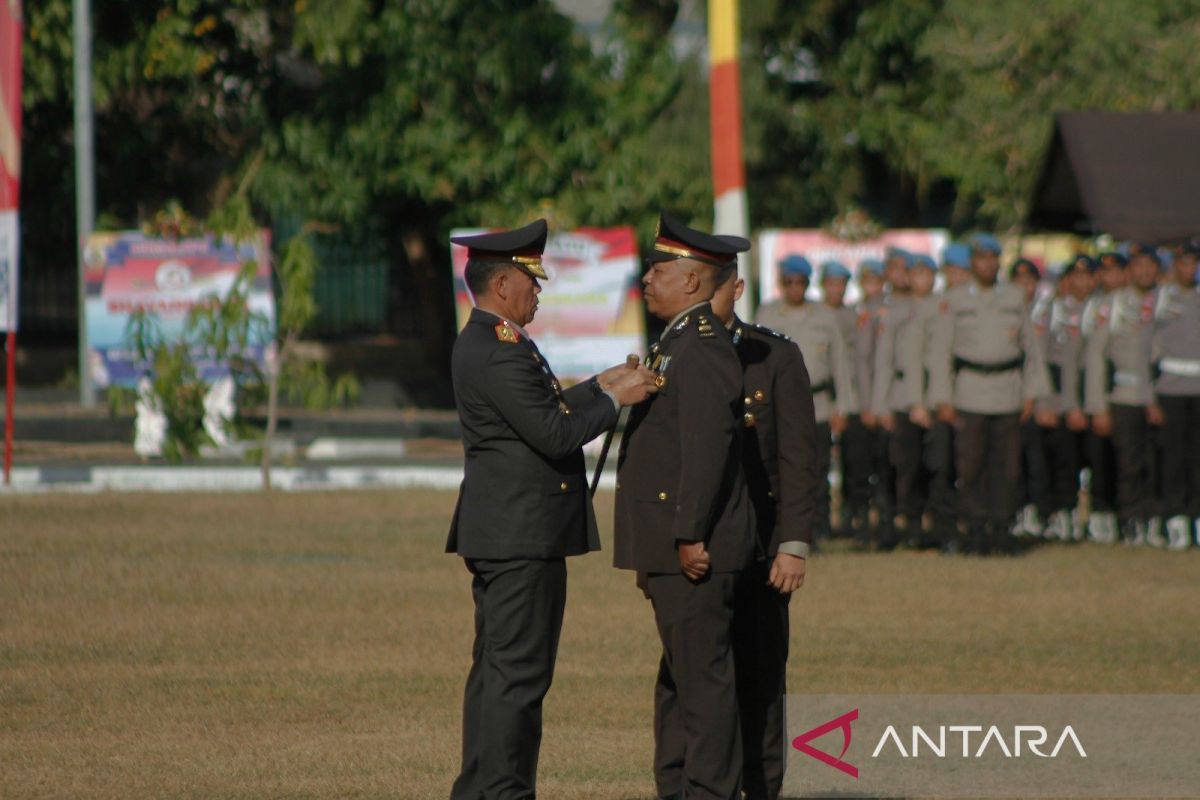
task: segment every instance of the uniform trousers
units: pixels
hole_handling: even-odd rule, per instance
[[[1051,512],[1074,510],[1078,504],[1080,484],[1079,477],[1088,443],[1088,434],[1083,431],[1071,431],[1061,420],[1059,425],[1048,432],[1049,441],[1050,475],[1049,507]]]
[[[925,434],[925,464],[929,474],[929,509],[933,516],[935,535],[943,546],[948,545],[955,536],[955,480],[953,427],[943,422],[935,421],[933,425]]]
[[[830,509],[831,503],[829,477],[832,445],[830,424],[826,421],[816,423],[816,464],[818,472],[818,479],[814,539],[818,541],[824,541],[829,537],[831,524],[830,519]]]
[[[890,439],[889,454],[895,477],[896,511],[907,520],[910,526],[919,524],[926,507],[928,498],[928,477],[924,456],[925,429],[911,421],[907,413],[902,411],[893,411],[894,427]]]
[[[1200,518],[1200,395],[1159,395],[1158,399],[1164,413],[1162,465],[1162,509],[1164,518],[1185,515],[1194,519]]]
[[[1018,414],[981,414],[958,410],[954,432],[956,469],[958,477],[959,518],[975,532],[990,527],[992,536],[997,537],[1008,532],[1010,522],[1016,510],[1020,473],[1020,423]]]
[[[536,774],[542,731],[542,702],[551,684],[566,598],[566,566],[563,558],[542,560],[496,560],[468,559],[466,563],[473,576],[472,589],[475,606],[475,635],[473,659],[464,694],[462,769],[451,790],[451,800],[530,800],[536,797]]]
[[[1021,505],[1033,505],[1043,517],[1052,511],[1050,503],[1049,457],[1047,450],[1047,432],[1031,418],[1020,425],[1021,453],[1021,486],[1022,490]]]
[[[784,704],[789,636],[789,595],[780,593],[767,583],[771,559],[758,561],[744,572],[736,590],[733,629],[733,643],[736,671],[738,705],[743,745],[743,790],[748,800],[776,800],[781,793],[785,762]]]
[[[890,446],[891,434],[880,426],[872,432],[872,455],[875,479],[874,498],[879,517],[880,532],[877,537],[888,543],[894,538],[892,520],[895,513],[895,475],[890,459]]]
[[[1112,438],[1108,436],[1101,436],[1089,430],[1086,434],[1086,448],[1087,462],[1091,473],[1090,490],[1090,508],[1092,513],[1109,513],[1116,510],[1116,475],[1117,469],[1115,452]]]
[[[1112,441],[1117,464],[1116,476],[1117,488],[1117,514],[1122,521],[1144,521],[1154,515],[1156,510],[1155,498],[1154,447],[1145,407],[1112,403],[1110,407],[1112,422]]]
[[[735,596],[741,573],[710,573],[695,583],[681,574],[649,574],[646,589],[652,602],[663,651],[655,689],[655,746],[654,769],[658,794],[663,797],[677,796],[689,800],[739,800],[742,780],[742,745],[732,636]]]
[[[856,414],[848,416],[847,426],[841,438],[843,521],[856,518],[865,520],[871,497],[871,480],[873,469],[871,442],[872,433],[863,423],[860,415]]]

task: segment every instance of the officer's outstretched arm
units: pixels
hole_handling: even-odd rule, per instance
[[[618,411],[608,396],[601,395],[568,410],[547,386],[538,365],[524,347],[508,346],[495,351],[486,366],[480,384],[487,399],[511,428],[536,451],[551,459],[565,458],[615,423]]]

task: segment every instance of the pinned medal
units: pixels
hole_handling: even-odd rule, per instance
[[[746,412],[743,418],[745,427],[750,428],[755,427],[756,423],[756,419],[754,413]]]
[[[512,328],[507,321],[503,321],[494,326],[494,329],[498,340],[507,343],[517,343],[519,339],[518,334]]]
[[[662,389],[666,385],[667,381],[666,375],[659,374],[655,376],[654,382],[657,388]]]
[[[762,390],[756,390],[753,394],[753,396],[756,401],[763,401],[765,396]]]

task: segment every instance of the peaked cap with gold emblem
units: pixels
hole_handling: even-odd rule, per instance
[[[660,217],[652,253],[648,258],[652,263],[686,258],[719,267],[725,267],[734,263],[738,253],[748,251],[750,247],[750,241],[740,236],[708,234],[691,228],[664,212]]]
[[[499,262],[511,264],[522,269],[537,279],[549,279],[542,266],[542,256],[548,232],[546,219],[541,219],[520,228],[474,235],[452,237],[451,242],[468,248],[468,259],[477,262]]]

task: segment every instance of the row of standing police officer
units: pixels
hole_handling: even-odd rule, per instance
[[[996,282],[1000,244],[991,236],[979,235],[943,251],[946,294],[932,294],[936,264],[928,257],[891,249],[884,263],[867,259],[858,266],[863,299],[857,310],[842,304],[849,271],[836,261],[821,264],[823,299],[842,322],[839,344],[828,315],[804,298],[813,267],[797,254],[780,262],[781,301],[762,307],[759,318],[797,338],[813,373],[833,376],[813,387],[828,394],[833,433],[841,433],[843,519],[858,538],[865,539],[868,502],[874,498],[878,514],[876,545],[888,549],[907,536],[915,546],[938,544],[949,550],[1013,551],[1015,544],[1005,533],[1042,533],[1041,519],[1048,519],[1047,536],[1082,539],[1083,518],[1077,505],[1082,465],[1092,472],[1090,533],[1097,541],[1144,541],[1183,550],[1200,537],[1200,438],[1200,325],[1195,275],[1197,246],[1183,246],[1164,277],[1159,272],[1160,256],[1152,246],[1133,246],[1132,264],[1122,253],[1106,253],[1097,261],[1083,255],[1064,267],[1052,296],[1033,303],[1040,275],[1035,264],[1022,258],[1012,266],[1010,286]],[[840,359],[848,351],[852,362],[850,381],[837,379],[846,370]],[[1096,273],[1102,290],[1094,294]]]

